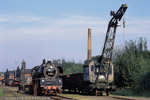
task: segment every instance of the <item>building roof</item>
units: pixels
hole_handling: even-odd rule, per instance
[[[0,72],[0,76],[4,76],[5,72]]]
[[[91,58],[93,59],[89,60],[85,60],[84,65],[84,66],[88,65],[94,61],[94,64],[96,60],[96,64],[97,62],[98,64],[97,59],[99,59],[99,55],[97,56]]]
[[[4,74],[6,72],[0,72],[0,74]]]
[[[31,69],[25,69],[25,73],[27,74],[31,74]]]
[[[4,74],[0,74],[0,77],[4,77]]]
[[[11,74],[14,74],[14,70],[12,71],[7,71]]]

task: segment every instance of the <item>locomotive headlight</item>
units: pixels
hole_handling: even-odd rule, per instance
[[[52,66],[49,67],[52,68]]]
[[[97,69],[96,67],[96,73],[100,72],[99,71],[98,67]]]
[[[44,82],[44,80],[41,81]]]
[[[47,87],[44,87],[44,89],[47,89]]]
[[[61,82],[61,80],[58,81]]]

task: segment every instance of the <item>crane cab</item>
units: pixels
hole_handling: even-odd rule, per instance
[[[83,68],[83,80],[88,83],[94,83],[96,80],[97,74],[98,76],[99,62],[98,64],[97,59],[90,59],[92,60],[87,60],[84,65]],[[114,67],[112,63],[111,63],[109,75],[108,80],[109,83],[112,83],[114,79],[114,70],[113,72]],[[105,80],[105,73],[101,74],[100,73],[98,80],[101,81]],[[103,68],[102,65],[101,68]]]

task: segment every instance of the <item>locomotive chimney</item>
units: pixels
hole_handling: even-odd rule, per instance
[[[89,27],[88,32],[88,60],[91,60],[92,58],[91,43],[91,29]]]

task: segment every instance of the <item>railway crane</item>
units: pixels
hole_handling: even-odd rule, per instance
[[[104,85],[109,85],[109,81],[108,81],[110,69],[112,62],[112,56],[114,45],[116,34],[116,30],[119,25],[120,27],[120,21],[125,12],[127,8],[127,4],[123,4],[120,8],[116,13],[113,11],[111,11],[110,15],[113,16],[108,25],[108,27],[105,40],[103,49],[102,54],[99,58],[98,61],[99,65],[97,77],[95,83],[96,84],[103,83],[107,83]],[[100,78],[103,77],[103,79]],[[108,96],[108,93],[107,94]]]
[[[127,4],[122,4],[118,11],[116,13],[113,11],[112,10],[110,14],[112,17],[110,21],[109,20],[108,28],[107,30],[104,44],[101,56],[96,57],[93,59],[88,59],[85,63],[83,67],[83,76],[84,80],[86,83],[85,88],[84,86],[83,91],[85,91],[93,93],[94,91],[95,95],[96,95],[100,94],[101,96],[103,92],[106,91],[106,93],[108,96],[110,92],[114,90],[115,90],[115,86],[112,85],[113,79],[113,70],[112,57],[114,45],[116,34],[116,30],[119,25],[120,27],[120,21],[125,13],[127,8]]]

